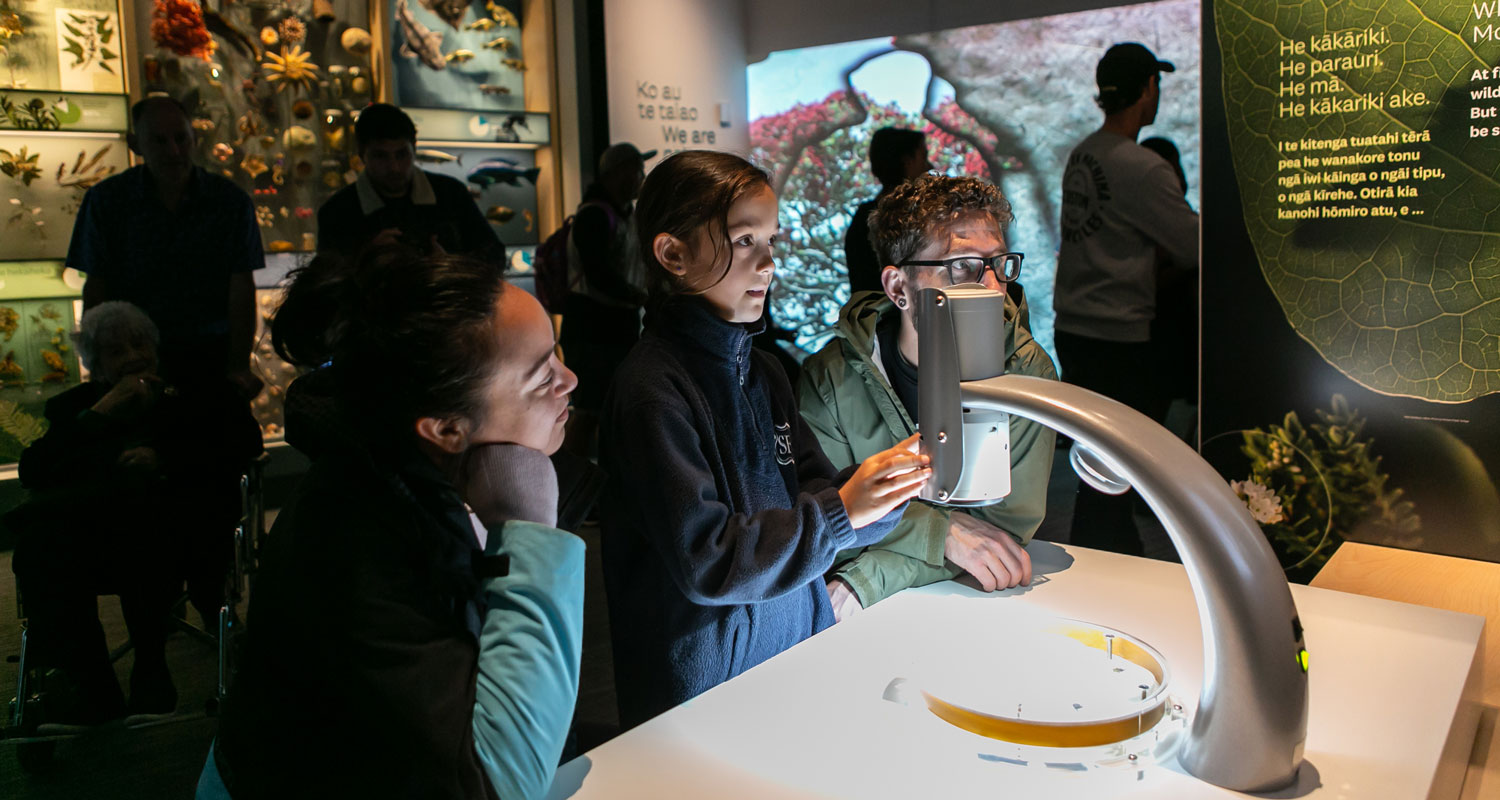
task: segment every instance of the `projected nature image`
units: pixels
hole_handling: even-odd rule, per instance
[[[1094,103],[1096,62],[1111,43],[1139,40],[1178,68],[1164,78],[1158,119],[1141,134],[1169,138],[1181,149],[1190,205],[1198,206],[1199,3],[1194,0],[1167,1],[774,53],[748,70],[753,161],[772,172],[787,240],[771,308],[776,324],[795,331],[797,347],[811,354],[830,339],[839,308],[849,297],[842,241],[855,206],[879,193],[879,185],[868,171],[868,144],[873,131],[892,124],[926,131],[931,162],[946,175],[976,175],[996,182],[1011,201],[1016,218],[1006,235],[1010,248],[1027,254],[1021,280],[1029,299],[1033,334],[1052,353],[1052,283],[1055,274],[1062,170],[1074,144],[1099,126],[1103,116]]]

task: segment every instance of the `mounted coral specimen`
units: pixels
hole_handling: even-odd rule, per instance
[[[194,0],[154,0],[151,27],[152,40],[159,46],[171,50],[179,55],[195,57],[208,62],[216,46],[205,24],[201,6]]]

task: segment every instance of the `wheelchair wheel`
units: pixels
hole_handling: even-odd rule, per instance
[[[23,772],[30,774],[36,774],[48,771],[52,767],[56,741],[42,741],[40,742],[24,742],[16,745],[16,757],[19,765]]]

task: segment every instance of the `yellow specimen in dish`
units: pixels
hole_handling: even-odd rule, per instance
[[[307,88],[317,77],[319,68],[310,61],[310,53],[304,52],[300,46],[283,47],[280,54],[268,52],[262,65],[268,82],[275,83],[278,93],[289,85],[298,88]]]

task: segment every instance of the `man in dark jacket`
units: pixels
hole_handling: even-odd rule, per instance
[[[355,127],[360,157],[366,167],[355,182],[331,196],[318,211],[319,253],[337,253],[352,263],[366,247],[403,243],[423,253],[443,252],[474,256],[494,265],[498,273],[504,270],[505,249],[463,183],[450,177],[415,168],[416,127],[408,115],[390,104],[374,104],[361,111]]]

